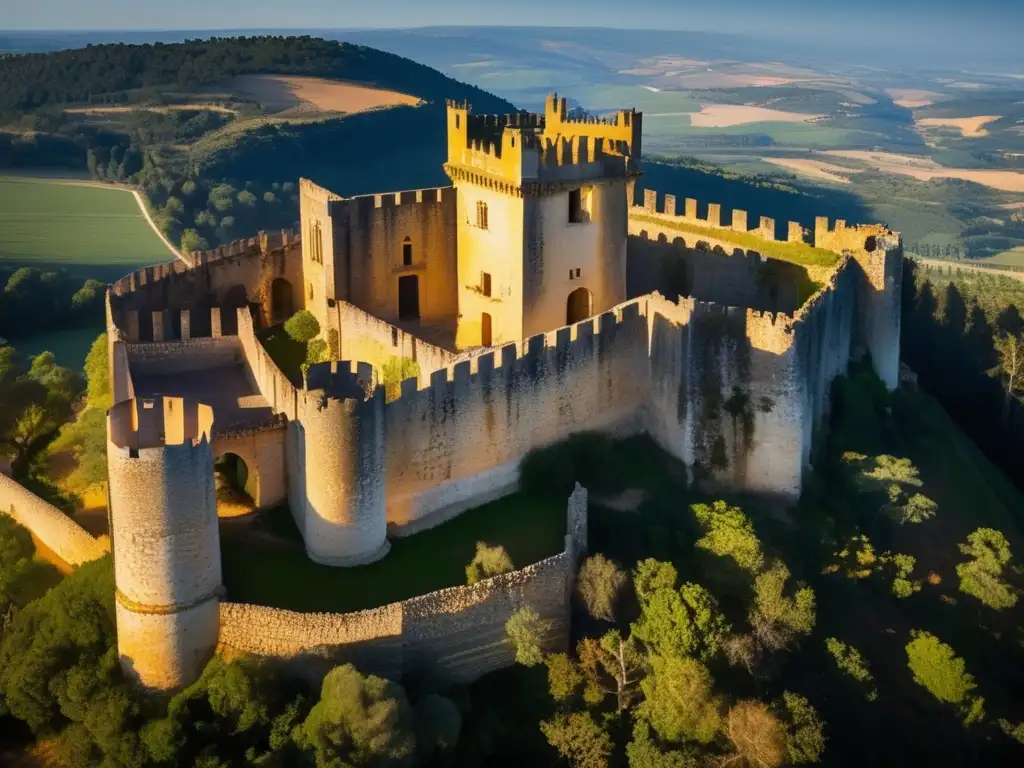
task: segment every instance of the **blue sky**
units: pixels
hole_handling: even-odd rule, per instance
[[[773,27],[783,24],[826,27],[853,22],[863,30],[873,26],[880,31],[911,21],[926,29],[953,31],[957,25],[967,25],[967,31],[984,27],[997,30],[1011,20],[1024,22],[1024,3],[1014,0],[687,0],[517,0],[513,2],[488,0],[205,0],[2,0],[4,29],[167,29],[349,27],[399,27],[451,24],[543,26],[547,25],[658,28],[699,28],[708,26]]]

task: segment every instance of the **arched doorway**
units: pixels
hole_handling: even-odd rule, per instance
[[[586,288],[580,287],[571,292],[568,297],[567,301],[566,324],[572,324],[585,319],[593,314],[593,304],[592,293]]]
[[[287,280],[279,277],[274,279],[271,284],[271,325],[277,324],[285,321],[294,313],[292,284]]]
[[[250,513],[254,510],[258,493],[258,477],[256,472],[252,472],[244,460],[235,453],[225,453],[214,460],[215,483],[218,517],[234,517]]]

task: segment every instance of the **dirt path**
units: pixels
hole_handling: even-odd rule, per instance
[[[132,193],[143,215],[155,234],[158,236],[167,248],[176,258],[180,259],[187,264],[190,264],[187,258],[177,249],[172,244],[159,229],[154,222],[142,197],[138,190],[133,189]]]
[[[1024,281],[1024,272],[1014,271],[1006,269],[1000,269],[994,266],[986,267],[973,265],[968,262],[917,257],[914,257],[915,261],[919,262],[931,268],[943,268],[951,267],[957,269],[1004,277],[1020,281]]]

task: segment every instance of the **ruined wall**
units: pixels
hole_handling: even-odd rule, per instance
[[[67,564],[75,566],[100,558],[106,551],[106,547],[64,513],[35,495],[7,476],[0,473],[0,514],[9,514],[20,524],[29,530],[35,538]]]
[[[424,675],[442,684],[464,683],[514,663],[514,651],[505,639],[504,625],[513,612],[525,604],[553,623],[544,645],[553,652],[566,649],[569,638],[569,600],[579,559],[586,548],[587,491],[578,485],[568,501],[566,547],[562,553],[522,569],[467,586],[449,588],[371,610],[345,614],[301,613],[254,605],[221,603],[219,653],[229,657],[246,653],[280,660],[295,670],[318,680],[336,664],[351,662],[364,671],[397,680],[407,674]]]
[[[630,298],[657,292],[673,300],[680,296],[727,306],[747,307],[763,311],[793,313],[802,301],[801,288],[810,281],[806,268],[733,246],[729,247],[692,235],[684,237],[683,233],[644,222],[631,222],[628,242],[627,291]],[[706,249],[695,247],[698,242],[707,245]]]
[[[642,428],[640,414],[646,399],[648,366],[647,328],[636,303],[628,303],[592,319],[486,353],[433,373],[430,388],[417,389],[414,379],[403,383],[400,397],[385,407],[387,518],[393,535],[406,536],[449,518],[466,509],[504,495],[517,487],[519,461],[531,450],[559,441],[575,431],[592,430],[632,433]]]

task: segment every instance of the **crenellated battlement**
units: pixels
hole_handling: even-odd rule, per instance
[[[180,397],[163,396],[156,398],[134,398],[115,404],[108,413],[108,439],[112,446],[134,456],[140,451],[187,444],[196,445],[212,442],[212,435],[214,414],[212,407]]]
[[[355,196],[347,198],[335,197],[329,204],[330,216],[335,217],[346,214],[355,215],[367,215],[371,210],[397,208],[401,206],[446,204],[454,201],[456,193],[453,186],[407,190],[389,193],[383,193]]]
[[[500,116],[476,116],[468,104],[448,101],[448,161],[445,169],[454,178],[462,178],[469,174],[499,179],[512,184],[621,177],[638,173],[640,114],[633,111],[622,111],[613,119],[568,120],[564,101],[551,96],[544,116],[522,113]]]

